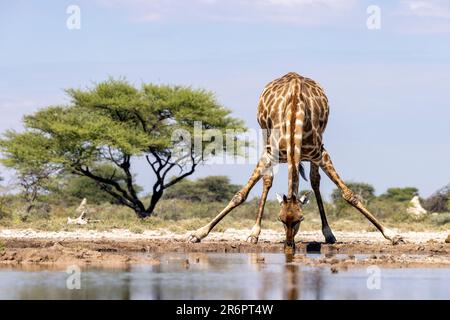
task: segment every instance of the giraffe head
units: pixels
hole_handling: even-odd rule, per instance
[[[281,208],[280,207],[279,219],[283,224],[286,233],[285,250],[288,251],[295,251],[295,245],[294,238],[298,231],[299,230],[301,221],[304,219],[302,212],[302,206],[309,202],[310,191],[298,198],[294,194],[290,199],[286,195],[280,196],[282,195],[277,194],[277,200],[279,201]]]

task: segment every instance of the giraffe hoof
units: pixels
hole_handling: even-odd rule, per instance
[[[322,231],[323,234],[325,238],[325,242],[328,244],[334,244],[336,241],[336,239],[331,230],[329,227],[325,227]]]
[[[258,243],[258,237],[253,236],[249,236],[247,239],[248,244],[249,243],[256,244]]]
[[[191,234],[188,239],[188,242],[195,243],[197,243],[201,242],[201,239],[196,236],[195,235]]]
[[[406,243],[402,236],[401,235],[398,235],[394,236],[391,240],[393,245],[403,244]]]
[[[406,242],[401,235],[389,229],[387,229],[385,228],[383,235],[384,235],[386,239],[390,240],[393,245],[401,244]]]
[[[336,239],[334,235],[332,234],[327,235],[325,236],[325,240],[327,244],[332,244],[336,243],[337,240]]]

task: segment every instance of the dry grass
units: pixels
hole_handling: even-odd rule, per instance
[[[155,215],[142,220],[137,217],[132,210],[124,207],[107,204],[96,206],[90,206],[88,218],[101,221],[97,223],[89,224],[86,228],[104,231],[115,229],[127,229],[136,233],[141,233],[145,230],[166,229],[175,232],[183,232],[196,229],[204,225],[224,207],[225,203],[192,203],[180,200],[162,200]],[[28,228],[49,231],[68,231],[77,229],[81,226],[67,225],[67,217],[76,217],[75,207],[52,205],[50,211],[37,211],[26,214],[21,210],[19,205],[11,205],[8,213],[0,219],[0,227],[16,229]],[[440,231],[450,229],[450,214],[428,215],[419,219],[412,217],[406,213],[406,205],[379,202],[368,205],[372,212],[389,227],[393,227],[403,231]],[[353,208],[347,207],[339,210],[327,204],[328,219],[333,230],[340,231],[374,231],[375,229],[366,219]],[[253,226],[257,210],[257,200],[253,199],[231,212],[221,223],[216,226],[215,231],[223,231],[229,228],[242,229],[249,229]],[[275,202],[271,201],[267,203],[263,221],[263,228],[281,231],[283,226],[277,220],[279,205]],[[300,229],[309,231],[321,229],[320,217],[315,203],[311,203],[304,211],[305,219]]]

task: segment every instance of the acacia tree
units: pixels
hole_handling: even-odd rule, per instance
[[[239,135],[245,129],[241,121],[230,116],[230,111],[219,104],[211,92],[179,86],[144,84],[138,89],[126,81],[111,79],[84,90],[76,89],[65,90],[71,99],[71,103],[66,106],[50,106],[24,118],[25,132],[8,131],[0,142],[4,164],[17,169],[17,164],[49,167],[53,172],[65,171],[92,179],[120,203],[133,209],[139,217],[143,218],[152,214],[164,191],[193,173],[199,164],[206,160],[208,155],[204,153],[206,144],[201,143],[200,148],[195,143],[197,133],[194,128],[200,125],[202,129],[213,129],[225,138],[233,138],[233,143],[221,143],[221,151],[236,154],[241,146]],[[138,194],[132,169],[132,162],[141,157],[146,159],[150,171],[140,173],[148,176],[153,175],[154,181],[150,202],[145,204]],[[98,174],[94,169],[100,164],[111,164],[115,169],[109,176]],[[181,131],[189,133],[193,139],[173,140],[174,132]],[[186,153],[179,157],[175,152],[181,146]],[[120,176],[122,181],[116,179]]]
[[[28,213],[34,206],[38,195],[42,193],[47,192],[51,189],[54,182],[53,176],[58,172],[58,166],[52,163],[47,162],[43,156],[49,148],[48,141],[43,136],[34,134],[30,132],[26,132],[18,134],[12,131],[7,131],[4,136],[4,139],[0,141],[0,145],[4,150],[8,150],[8,156],[0,160],[7,167],[15,169],[17,181],[15,185],[20,187],[22,196],[26,202],[26,207],[25,209]],[[28,146],[32,146],[31,150]]]

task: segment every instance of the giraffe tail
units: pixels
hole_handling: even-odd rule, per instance
[[[299,172],[302,178],[306,181],[308,181],[308,180],[305,174],[305,170],[303,165],[301,162],[299,165]]]

